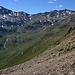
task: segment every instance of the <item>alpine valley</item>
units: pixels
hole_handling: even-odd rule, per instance
[[[75,75],[75,11],[70,10],[66,9],[62,10],[55,10],[48,12],[34,14],[30,14],[23,12],[18,12],[7,9],[1,6],[0,7],[0,70],[0,75]]]

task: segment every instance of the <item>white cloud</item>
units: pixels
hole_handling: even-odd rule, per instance
[[[58,6],[55,7],[57,8],[62,8],[64,6],[60,5]]]
[[[60,8],[64,6],[60,5],[59,5]]]
[[[53,0],[56,1],[58,0]]]
[[[50,1],[47,3],[51,4],[55,3],[57,0],[52,0],[54,1]]]
[[[51,4],[55,3],[52,1],[47,2],[50,4]]]
[[[19,0],[14,0],[15,2],[19,2]]]

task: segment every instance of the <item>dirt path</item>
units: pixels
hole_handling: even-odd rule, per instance
[[[7,49],[6,44],[8,41],[8,40],[7,38],[4,44],[4,48]]]

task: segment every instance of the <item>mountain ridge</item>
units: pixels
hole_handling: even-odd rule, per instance
[[[34,24],[35,22],[38,23],[43,24],[44,22],[48,22],[52,23],[52,19],[56,20],[57,18],[57,20],[62,19],[61,20],[67,17],[68,15],[75,14],[75,11],[69,10],[70,9],[58,10],[60,11],[56,10],[55,10],[48,12],[41,13],[33,14],[32,15],[24,12],[16,12],[5,8],[0,6],[1,10],[0,8],[0,20],[2,20],[6,22],[3,24],[7,24],[11,23],[13,25],[19,25],[24,24],[22,25],[26,24],[30,25],[28,24]],[[62,17],[63,18],[61,18],[61,17]],[[1,22],[0,21],[0,23],[1,23]]]

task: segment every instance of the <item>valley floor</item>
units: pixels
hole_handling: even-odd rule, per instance
[[[5,69],[0,71],[0,75],[75,75],[75,51],[73,51],[71,52],[66,54],[59,57],[54,58],[50,59],[46,59],[49,57],[49,54],[46,52],[39,56],[40,57],[35,57],[35,58],[22,64],[9,68]]]

